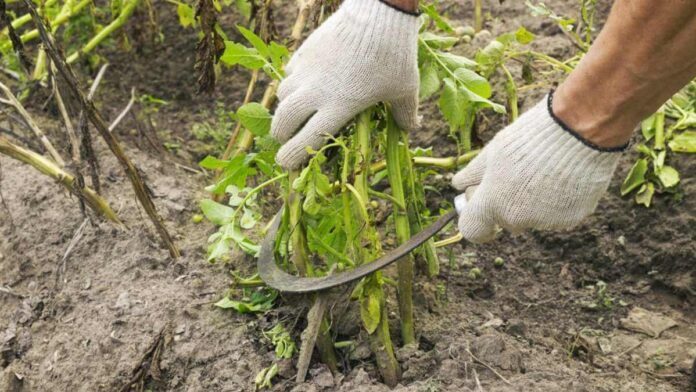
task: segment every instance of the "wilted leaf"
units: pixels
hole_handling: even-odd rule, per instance
[[[648,163],[646,159],[639,159],[634,165],[629,172],[621,187],[621,196],[625,195],[629,193],[641,185],[645,182],[645,175],[647,171],[648,167]]]
[[[361,304],[360,308],[362,321],[368,333],[371,334],[376,330],[379,324],[381,316],[380,302],[378,296],[369,294],[361,300]]]
[[[652,199],[654,194],[655,188],[653,183],[649,182],[643,184],[639,190],[636,194],[635,199],[636,203],[643,205],[646,207],[650,207]]]

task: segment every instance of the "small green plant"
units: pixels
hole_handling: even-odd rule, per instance
[[[674,167],[667,164],[668,157],[673,153],[696,153],[696,131],[692,130],[696,125],[696,82],[692,81],[688,86],[674,96],[657,112],[642,122],[641,127],[642,143],[637,144],[636,149],[641,155],[629,172],[621,187],[621,196],[635,193],[635,202],[649,208],[655,193],[667,193],[679,196],[678,187],[680,180],[679,172]],[[666,119],[670,119],[674,122],[666,127]]]

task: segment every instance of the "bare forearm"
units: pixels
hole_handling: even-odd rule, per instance
[[[384,2],[393,6],[394,7],[407,12],[413,13],[417,12],[418,8],[418,0],[383,0]]]
[[[556,115],[586,138],[599,146],[608,147],[624,144],[630,137],[635,127],[640,121],[654,112],[677,91],[696,76],[696,46],[693,41],[696,36],[696,2],[689,0],[671,1],[669,5],[649,0],[616,0],[605,26],[588,52],[564,83],[559,86],[554,98],[554,111]]]

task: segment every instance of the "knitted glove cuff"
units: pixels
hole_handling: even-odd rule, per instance
[[[553,109],[553,99],[555,91],[554,89],[551,89],[547,97],[547,109],[549,114],[554,121],[564,130],[573,136],[585,145],[597,151],[604,152],[624,152],[628,148],[629,144],[628,142],[622,145],[614,147],[603,147],[599,146],[592,142],[582,137],[578,132],[574,130],[554,114]]]
[[[380,0],[346,0],[342,5],[340,11],[344,14],[343,27],[360,34],[351,38],[355,44],[367,51],[376,43],[381,47],[392,46],[396,52],[406,50],[415,52],[417,47],[417,35],[420,21],[418,17],[406,12]],[[343,29],[339,26],[339,33]]]

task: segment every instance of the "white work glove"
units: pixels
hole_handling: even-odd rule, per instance
[[[571,228],[594,211],[600,198],[606,191],[624,147],[612,148],[600,148],[585,140],[554,117],[551,111],[552,95],[549,95],[524,114],[516,121],[498,133],[469,165],[454,176],[452,183],[454,187],[463,192],[455,200],[455,206],[459,214],[458,226],[463,237],[472,242],[480,243],[492,240],[499,226],[515,233],[528,228],[552,230]]]
[[[276,161],[285,169],[296,169],[308,159],[306,147],[317,149],[324,145],[328,135],[334,135],[358,113],[379,102],[391,103],[395,120],[403,129],[412,130],[418,126],[417,110],[419,78],[417,64],[417,38],[419,23],[418,17],[391,7],[377,0],[346,0],[339,9],[319,27],[293,55],[286,68],[287,77],[279,86],[278,95],[280,102],[273,119],[271,129],[273,137],[283,144],[276,157]]]

